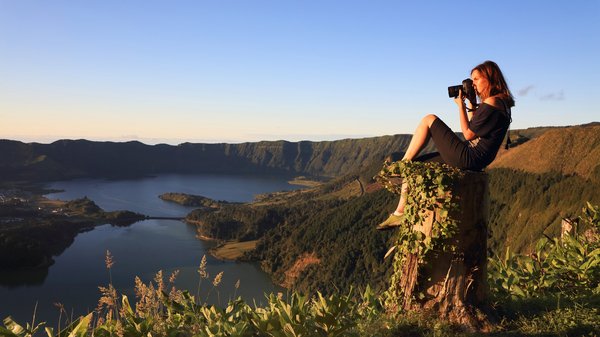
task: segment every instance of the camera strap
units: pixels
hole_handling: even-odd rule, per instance
[[[510,139],[510,124],[512,123],[511,108],[507,106],[507,105],[502,98],[501,100],[505,108],[505,112],[507,115],[509,122],[509,123],[506,134],[507,136],[506,140],[505,149],[508,150],[510,146],[511,142],[512,143]]]

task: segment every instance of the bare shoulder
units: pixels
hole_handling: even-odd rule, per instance
[[[503,106],[502,100],[500,97],[496,96],[493,96],[489,97],[484,100],[484,103],[495,107],[496,108],[500,109],[504,109]]]

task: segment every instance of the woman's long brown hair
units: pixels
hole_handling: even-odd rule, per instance
[[[514,97],[509,89],[504,77],[500,69],[496,63],[488,60],[478,65],[472,69],[471,73],[476,70],[477,70],[486,77],[490,84],[489,91],[486,96],[481,98],[484,99],[488,97],[497,95],[504,96],[504,98],[509,107],[513,107],[515,104]]]

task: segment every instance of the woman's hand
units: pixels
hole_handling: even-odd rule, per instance
[[[457,97],[454,98],[455,103],[460,107],[466,107],[465,104],[465,97],[463,94],[461,89],[459,89],[459,93]]]
[[[461,90],[459,90],[459,95],[454,100],[458,106],[461,129],[462,133],[466,140],[470,140],[475,138],[477,136],[469,128],[469,122],[472,116],[472,112],[467,114],[465,102],[465,98],[463,95]]]

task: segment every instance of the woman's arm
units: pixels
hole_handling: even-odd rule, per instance
[[[476,134],[469,129],[469,121],[471,116],[467,115],[466,107],[463,96],[461,91],[459,91],[459,96],[456,98],[454,100],[458,106],[461,129],[465,140],[471,140],[476,138]]]
[[[467,111],[467,117],[470,122],[473,116],[473,111],[474,111],[476,106],[471,102],[469,100],[467,104],[466,103]]]

